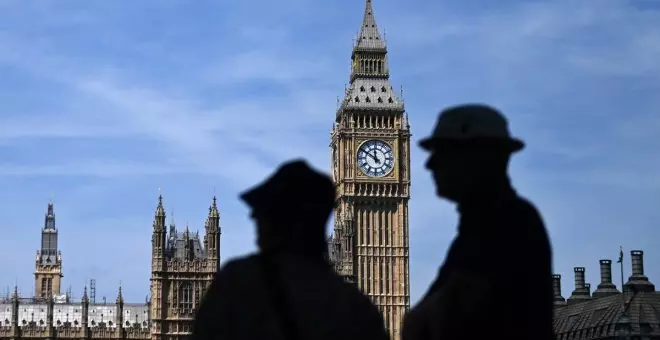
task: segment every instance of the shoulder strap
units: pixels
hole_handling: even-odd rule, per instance
[[[260,254],[259,258],[264,275],[267,292],[268,300],[274,311],[281,329],[286,340],[301,340],[293,313],[290,307],[289,300],[285,288],[286,288],[282,281],[275,264],[271,258],[267,255]]]

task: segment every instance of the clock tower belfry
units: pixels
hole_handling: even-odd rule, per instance
[[[337,190],[334,233],[330,241],[330,255],[337,272],[347,280],[356,283],[381,311],[387,327],[393,339],[399,339],[403,318],[410,306],[409,277],[409,250],[408,201],[410,197],[410,129],[402,98],[397,97],[390,82],[386,44],[379,32],[374,16],[371,0],[367,0],[361,30],[353,47],[350,83],[339,106],[331,135],[331,151],[332,171]]]

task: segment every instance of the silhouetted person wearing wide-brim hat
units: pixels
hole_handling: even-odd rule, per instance
[[[327,260],[326,223],[334,207],[335,188],[330,178],[312,169],[303,161],[298,160],[284,164],[266,181],[240,196],[252,209],[252,217],[256,221],[259,253],[227,262],[216,276],[198,311],[193,332],[193,340],[223,339],[276,339],[296,340],[309,339],[365,339],[384,340],[388,338],[382,318],[376,307],[355,286],[345,282],[333,270]]]
[[[524,148],[524,142],[511,137],[506,119],[499,111],[484,105],[464,105],[449,108],[441,112],[432,135],[420,142],[420,146],[431,153],[425,167],[432,172],[438,196],[457,204],[460,217],[457,236],[452,243],[436,278],[423,298],[404,319],[403,340],[440,339],[444,340],[489,338],[504,331],[507,339],[553,340],[552,320],[553,316],[553,302],[551,248],[548,236],[540,214],[531,203],[517,195],[510,183],[508,172],[510,156]]]

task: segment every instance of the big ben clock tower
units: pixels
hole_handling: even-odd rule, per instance
[[[402,100],[396,96],[390,81],[386,45],[379,32],[375,21],[371,0],[367,0],[361,29],[352,51],[352,64],[349,87],[338,109],[331,139],[331,156],[333,177],[337,187],[334,234],[331,240],[331,257],[337,271],[348,280],[356,283],[381,311],[387,327],[393,339],[399,339],[403,317],[409,308],[409,249],[408,202],[410,195],[410,129]]]

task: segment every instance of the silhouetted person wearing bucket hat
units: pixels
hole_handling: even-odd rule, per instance
[[[548,235],[541,217],[537,210],[531,203],[517,195],[509,182],[508,167],[510,156],[524,148],[524,142],[511,137],[506,118],[493,108],[483,105],[464,105],[449,108],[441,112],[432,135],[419,144],[430,153],[426,166],[433,174],[437,195],[457,204],[460,217],[457,235],[450,247],[437,277],[422,300],[409,312],[404,321],[403,340],[440,339],[444,340],[492,338],[505,325],[513,331],[507,333],[506,339],[553,340],[552,320],[553,316],[553,302],[551,248]]]
[[[333,339],[365,339],[384,340],[388,338],[381,315],[371,301],[353,285],[345,282],[335,272],[327,261],[326,224],[334,206],[335,188],[330,178],[310,168],[304,161],[296,160],[283,165],[266,181],[241,195],[242,200],[250,206],[257,228],[259,253],[230,261],[218,272],[197,313],[193,335],[193,340],[230,339],[272,340]]]

